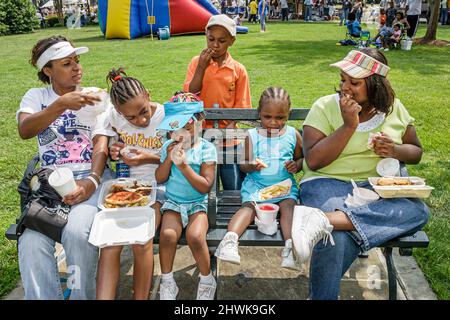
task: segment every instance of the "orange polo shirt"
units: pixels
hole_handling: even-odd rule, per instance
[[[249,81],[248,75],[245,67],[240,63],[233,59],[228,52],[227,57],[224,64],[218,68],[218,63],[211,60],[210,64],[206,69],[203,79],[200,97],[204,103],[204,108],[212,108],[214,103],[218,103],[220,108],[251,108],[251,101]],[[189,91],[189,87],[194,75],[198,64],[199,56],[195,56],[190,62],[183,88],[184,91]],[[229,121],[219,121],[219,128],[225,128],[229,123]],[[206,121],[205,128],[213,128],[213,123],[210,121]]]

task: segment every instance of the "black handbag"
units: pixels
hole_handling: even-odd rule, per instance
[[[54,171],[47,168],[40,168],[32,171],[25,175],[20,184],[18,189],[21,199],[21,215],[17,224],[16,233],[18,237],[28,228],[41,233],[47,236],[57,242],[61,242],[62,233],[64,228],[67,223],[69,214],[71,207],[63,202],[61,197],[54,188],[49,185],[48,180],[49,175]]]

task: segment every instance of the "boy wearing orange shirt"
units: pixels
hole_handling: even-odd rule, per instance
[[[236,36],[236,23],[226,15],[222,14],[220,15],[213,15],[208,22],[206,29],[207,48],[202,51],[200,55],[193,58],[188,67],[188,71],[186,77],[183,90],[189,92],[198,94],[203,101],[205,108],[212,108],[214,104],[218,104],[220,108],[251,108],[251,101],[248,75],[245,66],[233,59],[227,49],[234,43]],[[238,165],[228,164],[220,165],[220,172],[223,188],[226,190],[239,190],[246,175],[240,171]],[[236,150],[243,147],[233,140],[224,142],[224,152],[241,152]],[[220,121],[219,128],[236,128],[236,121]],[[207,121],[205,128],[213,128],[212,123]]]

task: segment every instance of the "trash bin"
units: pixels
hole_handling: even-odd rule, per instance
[[[412,40],[410,39],[405,39],[407,40],[402,40],[401,43],[401,49],[404,50],[408,51],[411,50],[412,44]]]
[[[159,40],[168,40],[170,37],[170,30],[168,26],[163,27],[165,28],[159,28],[157,32],[157,33]]]

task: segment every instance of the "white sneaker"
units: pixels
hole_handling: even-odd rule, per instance
[[[301,267],[294,257],[293,251],[292,248],[292,241],[291,239],[286,241],[286,244],[282,251],[282,260],[281,267],[298,271],[301,270]]]
[[[160,287],[160,300],[176,300],[176,297],[179,291],[179,289],[175,282],[176,281],[164,281],[166,282],[161,282]]]
[[[208,284],[199,282],[197,293],[197,300],[214,300],[217,284],[216,285],[216,280],[212,276],[213,282],[212,284]]]
[[[238,238],[236,234],[232,233],[227,233],[223,239],[220,243],[214,254],[218,259],[236,264],[240,264],[240,257],[238,251]]]
[[[300,263],[306,262],[310,257],[314,246],[323,238],[325,245],[329,238],[332,245],[334,246],[334,240],[331,234],[333,228],[328,219],[320,209],[303,206],[295,206],[293,219],[292,234],[293,246]]]

